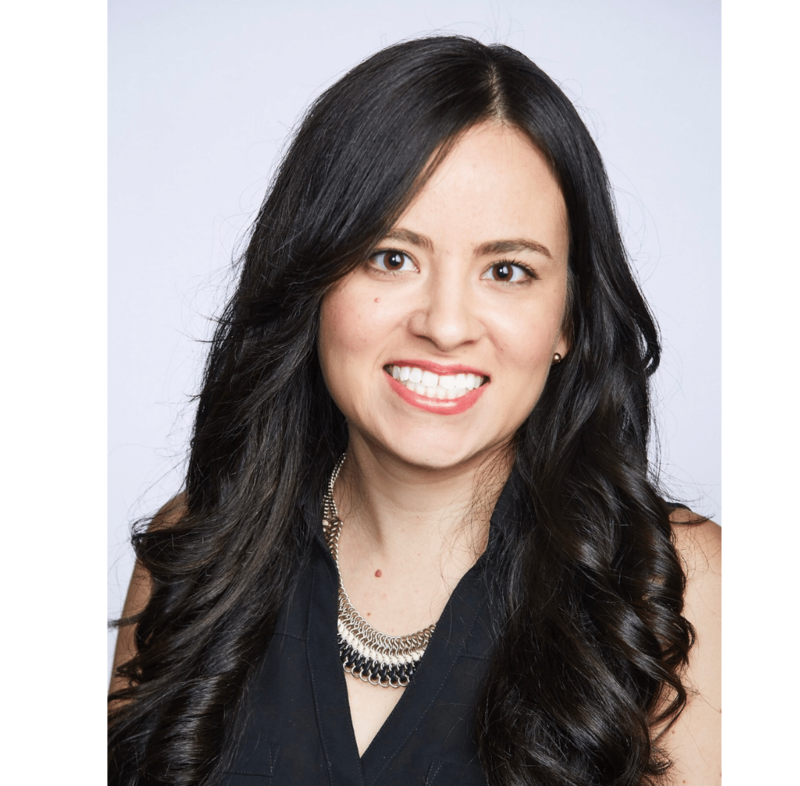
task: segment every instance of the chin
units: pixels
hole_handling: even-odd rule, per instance
[[[390,452],[403,461],[419,468],[433,471],[445,470],[475,461],[481,461],[503,450],[502,445],[510,445],[510,440],[481,443],[470,440],[448,438],[440,434],[416,435],[412,431],[399,440],[390,442],[381,440],[381,449]]]

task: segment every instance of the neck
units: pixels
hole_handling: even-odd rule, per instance
[[[339,513],[349,532],[348,542],[359,542],[358,551],[365,557],[385,563],[406,563],[406,569],[430,570],[432,566],[445,574],[452,573],[445,566],[452,562],[455,574],[460,574],[475,562],[486,547],[491,513],[511,470],[511,453],[507,449],[443,469],[415,465],[376,449],[365,441],[351,439],[346,459],[336,484],[334,495]]]

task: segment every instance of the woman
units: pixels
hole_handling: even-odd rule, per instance
[[[111,783],[637,784],[673,780],[702,784],[718,782],[718,527],[662,500],[648,467],[649,379],[660,361],[656,327],[628,269],[600,156],[570,102],[543,72],[514,49],[440,36],[391,46],[355,68],[314,103],[287,154],[253,228],[238,286],[215,335],[199,400],[185,491],[134,538],[138,563],[120,629],[110,717]]]

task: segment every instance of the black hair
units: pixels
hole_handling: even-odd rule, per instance
[[[350,71],[311,106],[281,164],[252,229],[235,293],[221,317],[211,346],[198,403],[185,488],[186,511],[173,526],[137,530],[133,540],[138,559],[152,576],[153,595],[135,622],[137,654],[118,671],[131,685],[111,695],[109,783],[217,784],[232,744],[245,683],[268,646],[278,611],[298,565],[309,555],[327,477],[347,442],[347,426],[324,385],[316,353],[320,302],[332,284],[367,258],[462,132],[489,119],[521,129],[546,158],[563,192],[569,223],[570,253],[569,354],[552,370],[537,406],[515,435],[515,470],[519,477],[518,519],[504,540],[497,642],[480,698],[476,731],[483,768],[490,784],[637,784],[654,781],[670,767],[652,728],[674,722],[687,700],[681,676],[694,633],[682,614],[685,578],[670,535],[669,508],[657,491],[648,459],[650,420],[648,380],[659,364],[658,332],[630,269],[616,221],[609,185],[598,150],[571,102],[549,77],[519,51],[462,37],[431,37],[401,43],[380,51]]]

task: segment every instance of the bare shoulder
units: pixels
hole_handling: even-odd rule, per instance
[[[150,597],[152,585],[149,573],[137,560],[128,589],[122,613],[122,619],[134,618],[143,611]],[[111,693],[126,686],[124,680],[116,674],[117,668],[128,661],[136,654],[135,639],[135,623],[120,624],[117,637],[110,689]],[[150,529],[165,529],[174,526],[185,514],[187,509],[185,496],[182,492],[173,498],[163,506],[153,518],[150,524]]]
[[[712,575],[719,576],[721,563],[721,527],[711,520],[698,515],[685,508],[677,508],[672,511],[670,518],[676,545],[681,556],[687,563],[686,567],[692,569],[703,568],[711,570]]]
[[[675,544],[687,577],[684,615],[695,629],[696,639],[690,654],[688,667],[683,677],[689,696],[687,707],[663,742],[676,764],[670,774],[673,783],[689,786],[715,786],[721,782],[720,762],[721,752],[721,528],[715,523],[684,509],[676,509],[671,516]]]
[[[181,492],[166,503],[153,518],[149,528],[168,528],[174,526],[180,519],[184,517],[187,511],[186,492]]]

